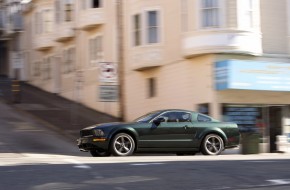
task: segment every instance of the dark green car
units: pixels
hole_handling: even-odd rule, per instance
[[[240,136],[239,130],[236,123],[230,123],[220,122],[206,115],[200,113],[184,110],[170,109],[172,110],[162,110],[149,113],[141,117],[130,123],[110,123],[100,124],[85,128],[80,131],[80,138],[77,140],[79,149],[82,151],[89,151],[92,156],[108,156],[112,154],[116,156],[127,156],[131,155],[135,152],[164,152],[175,153],[179,155],[188,154],[192,154],[193,155],[198,152],[201,152],[205,155],[219,155],[224,149],[239,146]]]

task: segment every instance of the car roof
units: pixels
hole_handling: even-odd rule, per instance
[[[190,110],[180,109],[164,109],[162,110],[156,110],[161,112],[170,111],[181,111],[185,112],[198,113]]]

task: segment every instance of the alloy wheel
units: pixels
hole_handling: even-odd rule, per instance
[[[117,156],[127,156],[132,154],[134,150],[135,146],[135,144],[133,138],[129,135],[125,133],[121,133],[117,135],[116,135],[113,141],[112,146],[112,153]]]
[[[207,135],[204,140],[202,146],[202,153],[206,155],[217,155],[221,153],[224,148],[224,144],[222,138],[220,136],[213,134],[209,134],[211,135]]]

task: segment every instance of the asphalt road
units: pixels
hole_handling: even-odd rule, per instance
[[[138,154],[128,157],[118,157],[96,158],[91,157],[88,153],[79,152],[75,143],[52,131],[41,123],[25,114],[16,111],[10,107],[0,102],[0,190],[47,190],[92,189],[133,190],[165,190],[189,190],[193,189],[206,190],[239,189],[261,189],[286,190],[290,189],[290,154],[272,154],[244,155],[232,154],[216,156],[205,156],[201,155],[191,156],[159,155]]]

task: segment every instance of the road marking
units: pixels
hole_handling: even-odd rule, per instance
[[[258,163],[267,163],[278,162],[280,161],[275,161],[263,160],[259,160],[257,161],[243,161],[245,162]]]
[[[161,165],[165,163],[139,163],[137,164],[131,164],[129,165],[136,166],[141,166],[154,165]]]
[[[265,180],[270,182],[274,185],[283,185],[290,184],[290,179],[274,179],[270,180]]]
[[[82,163],[77,160],[71,159],[64,159],[65,162],[68,162],[76,165],[72,167],[75,167],[73,168],[87,169],[91,169],[93,168],[89,166]]]
[[[127,190],[125,188],[121,187],[115,187],[116,190]]]
[[[158,180],[158,178],[149,177],[141,176],[125,176],[123,177],[106,178],[100,179],[89,180],[85,181],[85,183],[92,184],[116,184],[131,183],[142,182],[147,181]]]

